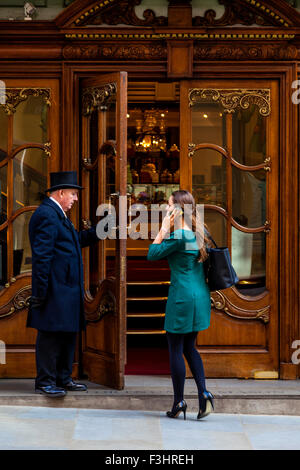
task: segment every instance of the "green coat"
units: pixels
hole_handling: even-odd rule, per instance
[[[149,246],[147,260],[156,260],[167,258],[171,271],[171,281],[169,289],[164,328],[169,332],[182,334],[207,329],[210,324],[211,305],[210,296],[210,292],[205,280],[204,274],[203,263],[198,262],[199,251],[196,239],[195,234],[189,230],[179,229],[170,234],[169,238],[163,240],[161,244],[153,244]]]

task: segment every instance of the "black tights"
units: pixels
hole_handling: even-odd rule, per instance
[[[200,395],[206,390],[205,385],[205,378],[203,364],[201,357],[195,347],[195,343],[197,335],[197,332],[193,332],[185,334],[180,334],[167,332],[167,337],[169,349],[170,365],[173,386],[174,394],[174,402],[173,407],[183,400],[184,396],[184,387],[186,371],[183,355],[184,355],[186,359],[195,381],[198,389],[199,403],[200,408],[202,408],[202,401]]]

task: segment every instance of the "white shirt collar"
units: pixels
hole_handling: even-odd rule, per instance
[[[57,202],[55,198],[54,200],[54,198],[50,196],[50,199],[58,205],[62,211],[65,217],[67,217],[65,212],[64,211],[62,207],[59,203],[58,200]]]

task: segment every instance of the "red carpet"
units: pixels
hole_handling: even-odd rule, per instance
[[[170,375],[168,348],[129,348],[127,351],[127,363],[125,367],[125,375]]]

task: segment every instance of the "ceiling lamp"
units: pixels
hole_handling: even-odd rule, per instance
[[[135,144],[136,150],[144,152],[153,151],[159,151],[161,150],[166,151],[166,135],[165,119],[167,111],[156,110],[152,109],[153,110],[145,110],[143,114],[143,119],[136,119],[136,128],[137,138]]]

